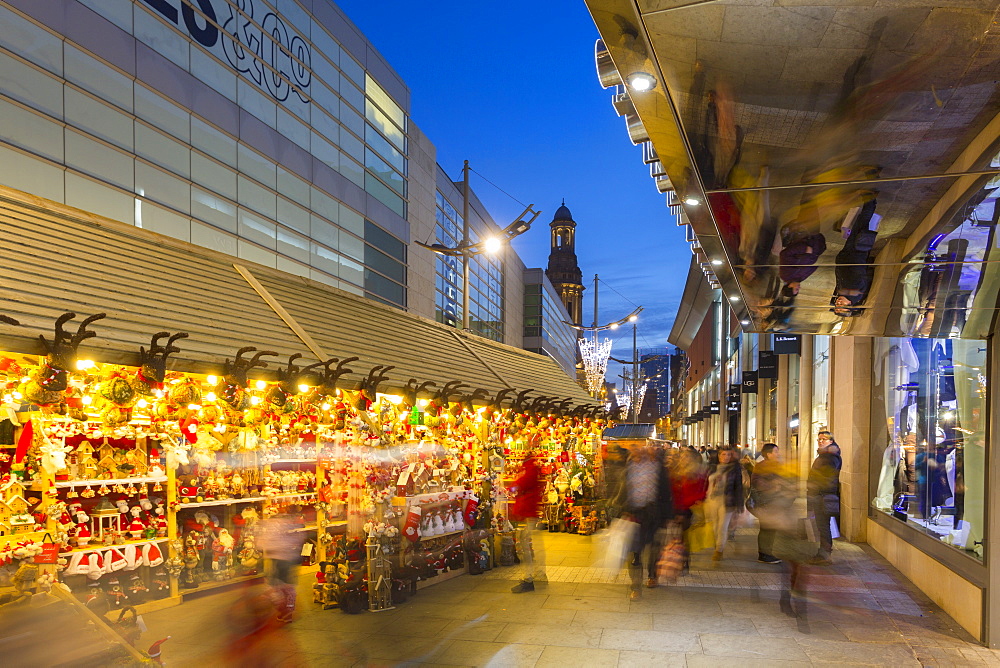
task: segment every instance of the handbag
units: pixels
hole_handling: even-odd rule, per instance
[[[603,567],[615,571],[620,570],[633,546],[638,527],[637,523],[631,520],[622,518],[617,518],[612,521],[605,541]]]
[[[657,562],[657,578],[659,582],[671,583],[675,581],[682,571],[685,557],[685,549],[682,541],[678,538],[673,538],[663,548]]]

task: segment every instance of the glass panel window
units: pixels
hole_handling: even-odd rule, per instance
[[[404,178],[397,172],[393,169],[373,151],[367,147],[365,153],[366,163],[366,167],[388,186],[397,192],[401,196],[405,196],[406,191]]]
[[[405,113],[371,76],[366,73],[366,87],[365,91],[367,95],[395,124],[401,128],[406,128]]]
[[[405,152],[406,150],[405,136],[402,130],[395,126],[384,113],[376,107],[369,101],[366,106],[365,112],[368,120],[386,136],[400,151]]]
[[[986,452],[987,341],[937,338],[879,338],[875,342],[872,448],[872,459],[876,473],[872,481],[873,507],[978,559],[983,559]]]
[[[359,86],[365,86],[365,73],[363,68],[345,51],[341,51],[339,64],[342,72]]]
[[[370,174],[365,174],[365,190],[371,194],[401,217],[405,217],[405,203],[402,198],[383,183]]]
[[[0,46],[13,52],[56,74],[62,74],[63,60],[63,42],[59,37],[43,29],[7,8],[0,8]]]
[[[176,141],[139,121],[135,121],[135,146],[136,154],[185,178],[189,178],[191,174],[191,152],[187,145]]]
[[[382,276],[368,269],[364,269],[364,285],[365,289],[388,300],[393,303],[401,306],[405,304],[405,288],[401,285]]]
[[[189,141],[191,137],[191,116],[187,111],[169,101],[143,86],[137,85],[135,93],[135,111],[136,115],[161,131],[165,132],[185,141]]]
[[[194,147],[215,158],[221,162],[234,168],[237,168],[237,143],[234,138],[221,131],[196,117],[191,117],[191,142]]]
[[[127,111],[133,111],[133,83],[130,78],[68,43],[65,47],[66,66],[65,71],[65,78],[90,93],[98,96]]]
[[[63,117],[63,85],[61,81],[26,63],[0,52],[0,70],[3,74],[0,78],[0,93],[29,105],[59,119]]]
[[[405,256],[406,245],[398,239],[371,222],[366,220],[365,223],[365,240],[370,244],[389,254],[402,262],[406,262],[406,254]]]
[[[398,151],[380,134],[370,125],[366,125],[366,133],[365,138],[368,145],[401,173],[405,173],[406,169],[406,158]]]
[[[234,201],[237,197],[237,175],[236,171],[223,166],[195,151],[191,154],[191,167],[192,181],[199,185]]]
[[[64,131],[65,141],[65,155],[66,165],[120,187],[131,190],[134,183],[134,158],[130,155],[123,153],[72,130],[67,127]]]
[[[406,271],[404,265],[385,254],[369,246],[365,246],[365,264],[379,272],[400,283],[406,283]]]
[[[65,92],[65,103],[69,112],[66,116],[67,123],[129,151],[134,149],[132,118],[112,107],[67,85]],[[10,117],[3,113],[5,119]]]

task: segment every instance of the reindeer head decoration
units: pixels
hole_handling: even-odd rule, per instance
[[[39,368],[32,379],[46,392],[63,392],[67,386],[67,375],[76,360],[78,347],[83,341],[96,336],[96,332],[86,329],[89,324],[106,317],[105,313],[94,314],[82,321],[75,334],[71,335],[64,331],[63,325],[76,317],[75,313],[65,312],[55,322],[53,342],[48,341],[41,334],[39,338],[46,352],[46,364]]]
[[[475,411],[474,402],[489,398],[489,391],[482,388],[476,388],[473,392],[462,397],[461,403],[465,410],[471,413]]]
[[[168,332],[164,331],[152,335],[149,348],[141,347],[139,356],[140,370],[139,378],[146,387],[147,392],[159,386],[164,382],[166,371],[167,359],[170,354],[180,352],[179,348],[173,345],[175,341],[189,337],[188,333],[180,332],[172,335]],[[164,337],[169,337],[166,345],[161,346],[158,340]]]
[[[525,412],[526,409],[527,395],[534,390],[528,389],[517,393],[515,398],[512,400],[510,408],[509,416],[513,417],[518,414]]]
[[[457,394],[460,388],[466,387],[466,384],[459,381],[449,381],[436,394],[427,407],[429,413],[436,416],[440,414],[441,410],[448,407],[449,400],[453,395]]]
[[[324,371],[317,371],[318,381],[316,386],[315,397],[318,398],[336,396],[337,390],[336,385],[340,377],[354,372],[345,365],[360,359],[356,356],[342,359],[338,363],[338,358],[331,358],[325,361],[307,366],[301,371],[306,372],[322,367]]]
[[[367,377],[361,381],[355,405],[356,410],[367,410],[376,398],[378,386],[386,379],[389,371],[396,366],[384,365],[377,365],[371,369]]]
[[[294,363],[295,361],[303,356],[301,353],[295,353],[289,357],[286,368],[277,372],[279,380],[277,384],[270,387],[267,393],[266,398],[269,402],[280,408],[284,408],[289,398],[297,392],[301,371]]]
[[[426,381],[418,385],[418,381],[414,378],[410,378],[407,382],[403,392],[404,404],[406,408],[411,409],[417,404],[419,394],[427,390],[435,387],[437,384],[431,381]]]
[[[515,391],[511,388],[503,388],[497,392],[497,393],[491,400],[487,402],[487,406],[485,414],[488,418],[492,418],[496,413],[502,409],[502,403],[508,395]]]
[[[571,398],[567,398],[563,400],[555,403],[555,412],[560,416],[566,416],[571,414],[569,410],[569,406],[573,404],[574,400]]]
[[[248,373],[252,368],[267,368],[267,363],[259,358],[266,356],[275,356],[279,353],[272,351],[258,351],[252,345],[238,350],[235,359],[231,361],[227,359],[224,366],[223,376],[216,388],[216,392],[233,410],[245,410],[249,405],[249,400],[245,391],[249,383]],[[257,351],[252,358],[246,360],[243,355]]]

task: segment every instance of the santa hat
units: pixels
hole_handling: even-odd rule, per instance
[[[127,567],[128,563],[125,557],[118,548],[111,548],[104,553],[104,560],[105,564],[104,571],[108,573],[116,572]]]
[[[74,575],[87,574],[89,567],[89,562],[85,560],[89,553],[83,552],[76,552],[71,555],[64,572],[65,575]]]
[[[98,580],[104,573],[104,559],[99,552],[91,552],[86,553],[85,564],[87,577],[93,580]]]
[[[146,494],[141,494],[139,501],[139,505],[141,509],[148,512],[153,509],[153,505]]]
[[[123,497],[114,502],[118,510],[122,514],[128,514],[129,510],[127,498]]]
[[[154,567],[161,565],[164,560],[161,552],[158,546],[154,541],[143,546],[142,563],[147,566]]]
[[[128,544],[123,547],[122,552],[125,558],[126,563],[125,570],[134,570],[143,564],[139,546],[134,544]]]

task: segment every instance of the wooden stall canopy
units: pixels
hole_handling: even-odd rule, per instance
[[[532,395],[574,400],[574,406],[593,405],[593,400],[550,358],[478,337],[303,277],[299,277],[0,186],[0,234],[4,250],[0,268],[0,314],[19,321],[19,327],[0,322],[0,350],[22,354],[43,354],[39,334],[50,337],[56,317],[70,310],[79,316],[67,325],[68,330],[89,314],[108,313],[91,327],[99,334],[80,347],[80,355],[98,362],[137,365],[140,346],[148,347],[153,332],[188,332],[190,337],[177,342],[182,350],[169,358],[171,370],[219,374],[225,359],[245,345],[279,353],[258,376],[269,379],[291,354],[303,353],[305,364],[330,358],[359,357],[341,383],[344,389],[354,389],[374,365],[394,365],[380,390],[398,392],[410,378],[437,383],[438,388],[452,380],[495,393],[501,389],[532,390]]]

